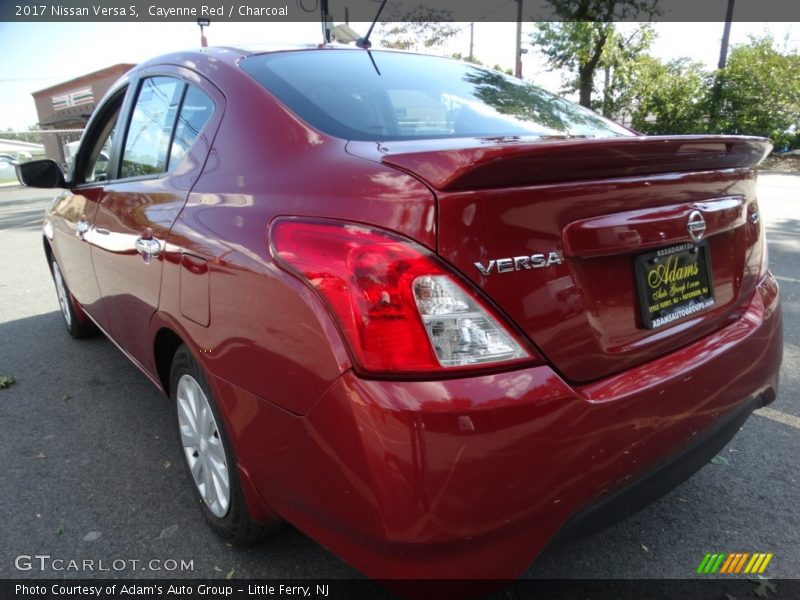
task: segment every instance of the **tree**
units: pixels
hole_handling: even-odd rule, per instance
[[[800,142],[796,132],[800,123],[800,54],[778,48],[771,36],[751,38],[750,42],[732,47],[726,68],[712,72],[687,58],[664,62],[650,56],[641,56],[625,65],[626,79],[619,79],[614,90],[614,106],[631,115],[631,127],[648,134],[718,133],[752,135],[770,137],[778,148],[797,146]]]
[[[379,24],[378,31],[382,46],[390,48],[419,51],[440,46],[460,31],[452,21],[452,14],[448,11],[433,8],[420,4],[402,14],[391,14],[390,21]]]
[[[651,24],[645,24],[637,26],[633,31],[624,33],[614,31],[607,42],[600,63],[605,75],[602,92],[602,102],[592,104],[593,108],[609,118],[622,118],[630,113],[635,98],[625,93],[632,89],[632,81],[636,76],[636,70],[639,63],[638,59],[648,51],[655,37],[655,33]]]
[[[575,77],[565,82],[565,91],[578,91],[580,105],[591,107],[591,96],[594,85],[594,74],[603,52],[608,37],[615,27],[612,23],[581,22],[545,22],[536,24],[537,29],[532,35],[532,43],[538,46],[545,57],[550,70],[566,70]]]
[[[468,57],[463,56],[460,52],[456,52],[451,55],[454,59],[460,60],[474,64],[480,66],[488,66],[479,59],[473,55],[472,60]],[[491,67],[493,70],[504,73],[509,75],[513,75],[513,70],[510,68],[505,68],[497,62],[495,65]]]
[[[461,52],[456,52],[451,55],[452,58],[480,66],[484,66],[484,63],[474,55],[470,58],[469,56],[463,56]]]
[[[631,126],[638,131],[649,134],[692,134],[705,132],[707,125],[705,118],[710,84],[713,78],[703,67],[701,63],[693,62],[687,58],[678,59],[664,63],[650,56],[641,56],[629,68],[630,77],[626,88],[621,94],[621,104],[627,105],[631,119]]]
[[[574,78],[568,82],[568,90],[579,92],[579,103],[590,108],[595,74],[608,43],[614,37],[615,29],[613,21],[628,18],[649,18],[656,14],[658,0],[547,0],[559,21],[538,23],[531,39],[544,55],[551,70],[568,70],[574,74]]]
[[[800,55],[794,52],[778,50],[771,35],[760,38],[751,37],[748,43],[735,46],[731,50],[727,64],[720,74],[719,106],[716,118],[710,125],[715,132],[767,136],[772,138],[778,148],[788,145],[794,135],[789,130],[800,125]]]

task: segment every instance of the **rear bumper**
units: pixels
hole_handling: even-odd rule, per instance
[[[774,397],[769,389],[763,395],[752,397],[738,406],[711,429],[698,436],[686,447],[637,479],[573,515],[550,541],[546,550],[551,550],[601,530],[614,523],[629,516],[658,499],[693,475],[719,453],[736,434],[754,411],[771,401]]]
[[[340,378],[304,418],[293,416],[222,381],[219,397],[232,398],[230,420],[247,424],[236,436],[260,433],[259,437],[236,448],[247,481],[248,501],[255,515],[268,506],[373,579],[436,578],[516,578],[549,543],[567,540],[583,529],[626,514],[641,503],[651,501],[693,473],[726,443],[753,409],[775,398],[782,347],[781,322],[777,286],[768,274],[742,319],[680,350],[610,378],[573,388],[546,366],[472,378],[430,382],[363,381],[350,371]]]

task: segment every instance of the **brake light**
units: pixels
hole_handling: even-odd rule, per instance
[[[283,218],[275,221],[270,230],[271,252],[279,265],[308,282],[325,301],[345,337],[357,366],[364,371],[388,374],[402,372],[428,373],[453,369],[531,361],[531,354],[490,308],[426,249],[410,241],[374,228],[348,223]]]

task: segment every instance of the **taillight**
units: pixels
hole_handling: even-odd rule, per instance
[[[373,373],[429,373],[439,371],[529,362],[532,356],[523,343],[480,298],[421,246],[387,232],[360,225],[330,221],[282,218],[275,221],[270,230],[271,251],[278,264],[308,282],[324,299],[346,339],[358,368]]]

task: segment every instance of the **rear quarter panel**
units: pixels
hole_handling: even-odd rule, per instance
[[[167,242],[161,308],[151,328],[152,337],[167,323],[184,337],[204,365],[215,377],[232,382],[294,414],[304,415],[337,377],[351,366],[347,352],[326,309],[307,285],[274,265],[268,249],[267,226],[279,215],[299,215],[340,219],[379,226],[412,238],[431,249],[435,248],[435,200],[432,192],[415,178],[388,167],[346,154],[344,141],[326,137],[298,120],[271,95],[234,66],[217,69],[214,83],[226,92],[227,110],[202,173],[173,227]],[[207,327],[180,314],[181,252],[207,261],[209,274],[209,322]]]

